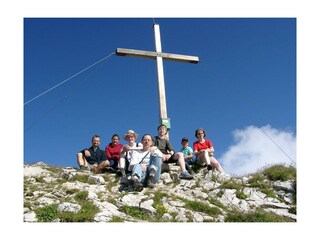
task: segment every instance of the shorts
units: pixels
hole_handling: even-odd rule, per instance
[[[93,164],[94,165],[98,165],[102,163],[104,161],[99,162],[95,161],[88,161],[87,159],[89,169],[92,169]]]
[[[194,164],[196,160],[192,159],[188,159],[184,161],[190,165],[193,165]]]
[[[179,160],[178,159],[174,160],[176,159],[173,159],[173,155],[174,156],[173,154],[167,161],[163,161],[166,163],[175,163]]]
[[[110,159],[109,161],[108,159],[110,166],[108,166],[114,169],[118,169],[118,162],[119,161],[115,160]]]

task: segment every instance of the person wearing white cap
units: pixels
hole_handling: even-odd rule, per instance
[[[136,150],[141,150],[142,148],[142,143],[136,143],[136,139],[138,138],[138,134],[136,133],[132,130],[128,130],[123,136],[123,138],[129,143],[125,145],[124,145],[121,150],[121,154],[119,162],[119,167],[116,173],[119,176],[125,176],[127,172],[131,172],[132,171],[128,168],[131,161],[134,157],[135,154],[137,154]]]

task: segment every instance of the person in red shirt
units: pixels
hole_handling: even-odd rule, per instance
[[[211,141],[207,139],[205,139],[206,135],[205,130],[201,128],[197,128],[195,132],[195,137],[199,140],[193,143],[193,149],[198,163],[202,165],[206,165],[208,170],[212,170],[214,168],[221,173],[224,174],[224,171],[219,163],[214,157],[214,150],[213,145]]]
[[[111,139],[112,142],[107,146],[106,146],[105,150],[109,164],[108,167],[112,167],[115,171],[118,167],[118,165],[120,157],[120,153],[123,146],[119,141],[120,138],[118,134],[114,134]]]

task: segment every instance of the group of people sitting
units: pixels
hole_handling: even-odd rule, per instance
[[[157,137],[153,137],[149,134],[144,134],[140,142],[136,142],[138,138],[138,134],[131,130],[122,136],[129,143],[123,146],[120,142],[120,138],[118,134],[114,134],[111,139],[112,141],[105,149],[105,151],[99,148],[100,142],[100,138],[97,134],[92,137],[92,146],[77,153],[77,161],[81,170],[85,169],[90,170],[96,173],[103,173],[107,167],[114,170],[118,176],[130,176],[135,191],[141,191],[145,186],[153,188],[160,178],[162,172],[169,171],[168,163],[175,163],[179,165],[182,170],[178,178],[185,179],[193,179],[194,172],[190,166],[196,162],[201,165],[206,166],[208,170],[215,169],[224,175],[222,167],[213,155],[214,150],[211,140],[205,139],[206,135],[204,129],[200,128],[196,129],[195,137],[199,140],[193,143],[193,149],[188,146],[188,138],[184,137],[181,141],[182,148],[180,152],[175,152],[173,147],[169,140],[166,138],[168,130],[164,123],[157,127],[158,133]]]

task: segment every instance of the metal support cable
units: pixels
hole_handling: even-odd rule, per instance
[[[57,87],[65,83],[73,78],[78,75],[82,73],[92,67],[108,58],[112,56],[116,52],[112,52],[112,53],[98,61],[82,70],[70,77],[61,82],[56,85],[45,91],[28,101],[24,103],[24,106],[30,103],[38,98],[51,91]]]
[[[272,139],[263,129],[264,128],[259,128],[270,140],[271,141],[282,151],[285,155],[292,163],[296,164],[296,163],[283,149],[279,146],[280,145],[276,143],[275,140]]]

